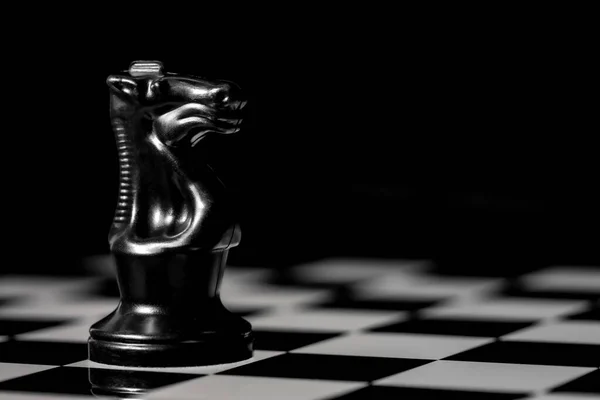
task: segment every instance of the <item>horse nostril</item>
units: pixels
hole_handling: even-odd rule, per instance
[[[227,105],[231,100],[231,89],[230,85],[226,84],[222,84],[215,90],[213,100],[218,104],[223,105]]]
[[[215,103],[220,104],[226,104],[229,100],[229,93],[225,91],[221,90],[220,90],[216,92],[213,99],[214,99]]]
[[[219,104],[225,108],[232,110],[238,110],[244,107],[246,102],[244,96],[242,94],[240,87],[233,83],[227,82],[222,82],[219,86],[216,95],[215,99]]]

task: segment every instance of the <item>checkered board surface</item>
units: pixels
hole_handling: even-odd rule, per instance
[[[299,400],[418,399],[542,399],[565,400],[600,399],[600,267],[550,267],[510,279],[436,274],[424,261],[334,259],[291,267],[277,271],[258,268],[228,267],[221,295],[226,305],[252,322],[256,336],[255,357],[245,362],[207,367],[153,369],[115,367],[87,361],[88,326],[114,309],[119,295],[113,279],[100,276],[56,278],[0,276],[0,399],[84,399],[102,396],[92,393],[89,374],[109,372],[135,379],[147,399],[288,399]]]

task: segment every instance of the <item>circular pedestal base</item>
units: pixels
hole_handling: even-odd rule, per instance
[[[202,366],[237,362],[251,358],[253,354],[253,335],[249,333],[245,335],[221,337],[214,335],[207,335],[207,339],[203,340],[167,343],[145,343],[106,341],[90,338],[88,342],[89,360],[100,363],[124,366],[147,367],[169,367]]]

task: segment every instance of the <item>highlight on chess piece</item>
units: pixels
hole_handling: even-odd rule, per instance
[[[234,83],[163,72],[162,63],[155,61],[132,62],[128,73],[110,76],[107,81],[110,91],[110,118],[116,138],[120,168],[118,203],[109,236],[110,248],[116,262],[116,270],[121,299],[115,311],[92,326],[88,343],[90,360],[108,364],[154,367],[208,365],[239,361],[250,358],[253,351],[253,337],[250,324],[225,308],[220,299],[220,288],[229,250],[240,242],[240,229],[235,219],[231,197],[212,169],[198,157],[197,150],[205,143],[202,139],[208,135],[231,134],[239,131],[245,101]]]

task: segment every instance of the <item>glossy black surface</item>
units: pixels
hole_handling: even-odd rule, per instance
[[[228,192],[214,172],[197,154],[207,135],[236,133],[242,120],[241,111],[245,104],[238,87],[228,82],[207,80],[191,76],[164,74],[160,62],[133,62],[127,75],[111,75],[107,81],[110,88],[110,116],[117,143],[120,167],[119,195],[114,220],[109,233],[109,244],[116,261],[121,301],[115,311],[90,328],[89,359],[103,363],[134,366],[176,366],[203,365],[237,361],[251,357],[253,339],[249,323],[225,309],[218,296],[229,249],[239,244],[240,231]]]
[[[144,398],[148,391],[192,379],[196,379],[203,376],[199,374],[171,373],[164,373],[149,371],[125,370],[104,369],[96,368],[87,368],[88,378],[89,392],[99,398],[116,398],[121,399],[140,398]],[[86,369],[80,368],[85,371]]]

